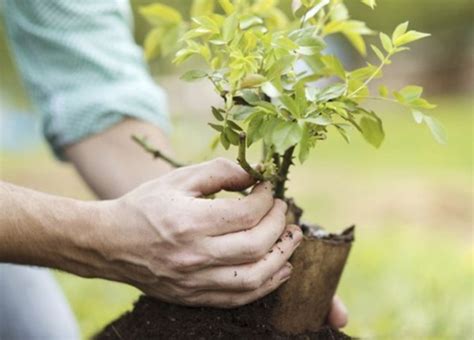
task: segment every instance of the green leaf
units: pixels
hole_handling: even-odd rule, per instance
[[[224,127],[218,124],[210,123],[207,124],[212,127],[215,130],[219,132],[223,132],[224,131]]]
[[[299,82],[295,85],[294,89],[295,93],[295,100],[298,107],[298,115],[299,117],[303,116],[308,106],[308,102],[306,98],[306,88],[304,83],[303,82]]]
[[[349,13],[347,7],[342,3],[336,3],[332,5],[332,11],[330,12],[331,16],[331,20],[336,21],[341,21],[349,19]]]
[[[304,119],[306,122],[321,126],[325,126],[330,125],[332,124],[332,120],[330,118],[320,115],[316,117],[309,117]]]
[[[268,70],[266,74],[267,79],[271,81],[276,78],[286,73],[286,70],[290,69],[293,65],[296,58],[294,55],[285,55],[285,56],[281,58],[271,66]]]
[[[219,121],[223,121],[224,119],[223,115],[222,117],[221,111],[213,106],[210,108],[212,109],[212,113],[217,120]]]
[[[272,98],[276,98],[281,96],[281,93],[275,85],[271,82],[266,82],[262,84],[261,89],[268,97]]]
[[[220,135],[215,135],[212,139],[210,143],[210,144],[209,148],[210,146],[211,151],[214,151],[217,147],[219,143],[220,139]]]
[[[368,6],[372,9],[374,9],[376,5],[376,0],[361,0],[363,4],[364,4]]]
[[[240,23],[239,25],[240,29],[245,30],[251,27],[256,25],[260,25],[264,23],[263,19],[257,16],[251,15],[246,15],[240,19]]]
[[[242,80],[241,84],[241,88],[246,88],[257,87],[265,82],[266,82],[266,78],[263,76],[259,74],[249,74]]]
[[[346,125],[340,124],[335,124],[334,126],[337,130],[339,133],[347,143],[350,143],[350,139],[345,128]]]
[[[337,98],[343,95],[346,90],[346,85],[342,83],[335,83],[337,84],[330,85],[322,89],[320,93],[316,94],[316,99],[317,101],[321,101],[323,102],[332,100]]]
[[[311,135],[309,126],[306,124],[304,124],[301,139],[299,143],[299,147],[298,158],[301,164],[302,164],[307,160],[311,146],[310,139]]]
[[[380,85],[379,90],[380,97],[381,96],[385,98],[388,97],[389,90],[388,89],[385,85]]]
[[[338,58],[336,56],[332,55],[325,55],[321,57],[321,59],[325,65],[331,72],[333,74],[344,80],[346,77],[346,73],[344,68],[342,64]]]
[[[367,53],[366,44],[361,34],[355,33],[344,33],[344,34],[349,41],[354,47],[362,56],[366,56]]]
[[[177,52],[174,59],[173,58],[173,63],[177,64],[181,64],[192,56],[196,54],[198,52],[194,49],[189,47],[181,49]]]
[[[389,53],[392,51],[393,47],[392,42],[390,38],[387,34],[381,32],[379,35],[382,45],[386,52]]]
[[[417,124],[421,124],[423,122],[424,118],[424,114],[420,111],[416,110],[412,110],[411,112],[415,121]]]
[[[433,136],[437,142],[441,144],[445,144],[447,143],[447,139],[446,134],[442,126],[437,120],[430,116],[429,116],[424,115],[424,120],[426,124],[429,128]]]
[[[243,90],[241,94],[242,97],[245,101],[246,102],[251,105],[257,105],[261,100],[261,99],[254,91],[250,90]]]
[[[280,121],[276,126],[273,132],[272,137],[272,141],[275,147],[275,152],[283,153],[290,147],[297,144],[301,140],[302,134],[302,129],[298,123],[296,122]]]
[[[409,32],[403,34],[397,38],[394,42],[395,46],[401,46],[415,41],[426,37],[430,36],[430,34],[414,31],[407,31]]]
[[[182,22],[182,17],[180,13],[175,9],[169,6],[161,4],[153,4],[144,6],[139,9],[140,14],[142,14],[147,20],[149,22],[154,25],[172,24],[176,24]]]
[[[263,131],[262,126],[264,123],[264,119],[263,115],[255,115],[250,121],[248,125],[247,132],[247,145],[249,146],[263,137]]]
[[[436,108],[436,105],[429,103],[426,99],[422,98],[417,98],[410,103],[410,106],[417,108],[424,109],[432,109]]]
[[[342,21],[332,21],[323,28],[323,34],[328,35],[336,33],[357,33],[363,35],[367,35],[375,33],[371,29],[367,27],[365,22],[356,20],[346,20]]]
[[[395,44],[395,41],[401,36],[406,33],[408,26],[409,22],[407,20],[406,22],[399,24],[395,29],[392,35],[392,43]]]
[[[239,23],[237,13],[233,13],[233,14],[227,17],[224,21],[222,28],[222,35],[223,41],[228,42],[232,40],[238,28]]]
[[[146,60],[150,60],[158,56],[161,46],[163,40],[164,30],[161,26],[160,28],[156,28],[152,30],[147,34],[144,42],[144,46],[145,56]]]
[[[212,14],[214,10],[215,2],[214,0],[194,0],[192,4],[191,11],[191,17],[195,17]]]
[[[220,135],[220,139],[222,146],[223,144],[224,149],[228,150],[230,146],[230,143],[227,138],[225,134],[223,133],[221,133]]]
[[[370,65],[360,68],[356,69],[350,72],[349,77],[351,79],[357,80],[364,81],[368,79],[373,76],[373,75],[377,69],[375,66],[368,64]]]
[[[190,82],[193,81],[201,79],[207,77],[208,75],[205,71],[199,70],[190,70],[186,72],[179,78],[182,80]]]
[[[371,47],[374,52],[378,58],[381,62],[385,62],[385,57],[383,53],[381,52],[379,48],[374,45],[371,45]]]
[[[268,119],[264,122],[266,123],[262,125],[261,130],[262,136],[263,134],[264,143],[268,145],[272,145],[273,143],[273,133],[278,125],[282,122],[282,120],[276,117],[268,117]]]
[[[322,8],[330,3],[330,0],[322,0],[317,3],[305,13],[301,20],[303,23],[309,20],[315,16]]]
[[[222,8],[227,15],[228,15],[234,12],[235,9],[231,1],[229,0],[218,0],[219,3]]]
[[[232,117],[237,120],[240,121],[247,119],[249,116],[257,111],[257,108],[248,106],[246,105],[235,105],[232,113]]]
[[[360,121],[359,125],[362,131],[363,136],[366,141],[370,144],[377,148],[379,148],[384,139],[384,133],[382,124],[381,120],[367,117],[363,117]]]
[[[229,127],[225,127],[223,133],[230,144],[235,145],[239,145],[240,141],[240,139],[239,134]]]
[[[402,97],[405,102],[410,103],[414,101],[416,99],[420,98],[423,92],[423,88],[419,86],[415,86],[409,85],[400,90],[398,93]]]
[[[299,117],[299,109],[297,104],[295,100],[289,96],[285,94],[284,94],[279,98],[285,108],[289,111],[291,115],[295,117]]]
[[[243,129],[236,123],[230,120],[227,120],[227,123],[229,127],[236,131],[243,131]]]

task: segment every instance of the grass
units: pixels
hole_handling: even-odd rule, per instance
[[[437,146],[424,127],[415,126],[409,115],[391,107],[385,107],[387,138],[381,150],[374,150],[355,135],[349,147],[336,136],[319,146],[306,165],[293,171],[290,191],[306,210],[306,219],[319,222],[333,230],[355,222],[358,226],[357,239],[341,282],[339,292],[349,306],[351,317],[347,332],[365,338],[390,339],[472,339],[474,335],[472,323],[474,316],[472,220],[472,134],[473,102],[469,97],[432,99],[440,106],[434,113],[445,125],[449,138],[449,145]],[[97,280],[87,280],[58,272],[58,279],[66,292],[86,339],[130,307],[139,293],[135,289],[119,284]],[[2,179],[44,190],[76,197],[91,197],[69,168],[55,163],[41,153],[36,158],[22,159],[14,155],[2,155]],[[185,160],[201,160],[212,133],[201,120],[180,117],[174,135],[177,152]],[[185,143],[188,136],[195,136],[192,145]],[[30,171],[33,163],[36,172]]]

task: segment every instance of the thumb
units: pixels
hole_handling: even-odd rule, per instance
[[[222,190],[231,191],[241,191],[253,185],[256,181],[243,169],[236,163],[224,158],[216,158],[216,159],[196,165],[186,167],[173,171],[176,175],[174,179],[177,186],[187,191],[191,191],[194,196],[202,196],[214,194]]]

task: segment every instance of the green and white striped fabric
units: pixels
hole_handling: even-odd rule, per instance
[[[41,111],[44,134],[55,152],[61,158],[61,149],[86,137],[100,132],[115,124],[127,116],[134,117],[157,125],[166,131],[170,130],[164,92],[155,85],[148,72],[141,48],[135,44],[131,31],[131,19],[129,3],[119,0],[6,0],[5,15],[8,35],[16,62],[35,105]]]

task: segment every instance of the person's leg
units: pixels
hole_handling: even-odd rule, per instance
[[[0,339],[19,340],[39,339],[66,340],[75,340],[80,338],[78,326],[66,300],[59,286],[50,272],[46,269],[6,264],[0,264]]]

